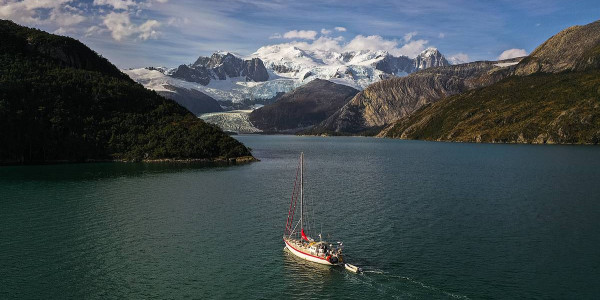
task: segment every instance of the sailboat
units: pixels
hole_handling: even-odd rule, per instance
[[[295,255],[305,260],[325,265],[343,265],[344,260],[342,255],[343,245],[341,242],[335,243],[329,243],[321,239],[321,234],[319,234],[319,242],[310,237],[305,229],[306,224],[304,202],[304,176],[303,172],[304,166],[304,156],[301,152],[299,165],[296,173],[296,177],[287,219],[283,239],[286,248]],[[299,218],[296,218],[296,210],[299,210]]]

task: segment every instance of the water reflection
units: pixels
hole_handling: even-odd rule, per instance
[[[329,266],[313,263],[300,258],[291,253],[286,247],[282,252],[284,259],[284,275],[288,284],[288,288],[294,290],[294,294],[300,297],[316,298],[318,294],[321,298],[335,284],[336,278],[341,277],[341,268],[337,266]]]
[[[103,162],[101,163],[87,163],[67,164],[24,166],[4,166],[0,167],[0,181],[81,181],[143,176],[147,175],[156,174],[195,171],[215,171],[224,170],[233,167],[242,167],[245,165],[230,165],[214,163],[192,162],[194,163],[134,163],[112,162]]]

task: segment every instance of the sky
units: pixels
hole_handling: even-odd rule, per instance
[[[386,50],[393,54],[413,57],[428,47],[435,47],[453,62],[461,62],[507,58],[526,55],[551,36],[570,26],[586,24],[600,19],[600,6],[597,1],[521,0],[470,1],[452,0],[353,1],[319,0],[293,1],[239,0],[206,1],[200,0],[0,0],[0,19],[9,19],[19,24],[78,39],[121,68],[156,66],[172,67],[194,62],[198,56],[205,56],[217,51],[230,51],[247,57],[262,46],[282,43],[299,44],[323,50],[363,50],[367,49]]]

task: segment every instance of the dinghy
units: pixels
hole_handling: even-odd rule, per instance
[[[349,271],[354,273],[358,273],[362,272],[362,270],[361,268],[351,264],[347,263],[345,263],[345,269]]]

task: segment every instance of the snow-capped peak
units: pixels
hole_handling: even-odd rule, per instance
[[[413,59],[406,56],[395,56],[383,49],[368,49],[346,50],[340,46],[322,45],[317,47],[312,44],[295,42],[263,46],[251,55],[244,57],[228,51],[218,51],[209,56],[201,56],[192,65],[182,65],[176,69],[158,68],[149,68],[145,70],[131,70],[127,73],[138,81],[154,89],[161,89],[165,85],[179,86],[198,90],[220,101],[251,102],[275,97],[278,93],[285,92],[318,78],[362,89],[375,82],[394,76],[404,76],[415,71],[431,67],[449,65],[443,55],[435,48],[428,48]]]
[[[235,57],[244,59],[245,58],[241,55],[237,53],[229,51],[220,50],[215,52],[214,51],[213,55],[216,54],[220,56],[224,56],[231,55]]]
[[[446,66],[450,64],[443,55],[439,52],[437,48],[430,47],[420,53],[415,59],[415,68],[418,70],[426,69],[426,68],[438,66]]]
[[[422,57],[426,57],[437,56],[441,55],[437,48],[433,47],[429,47],[421,52],[418,56]]]

